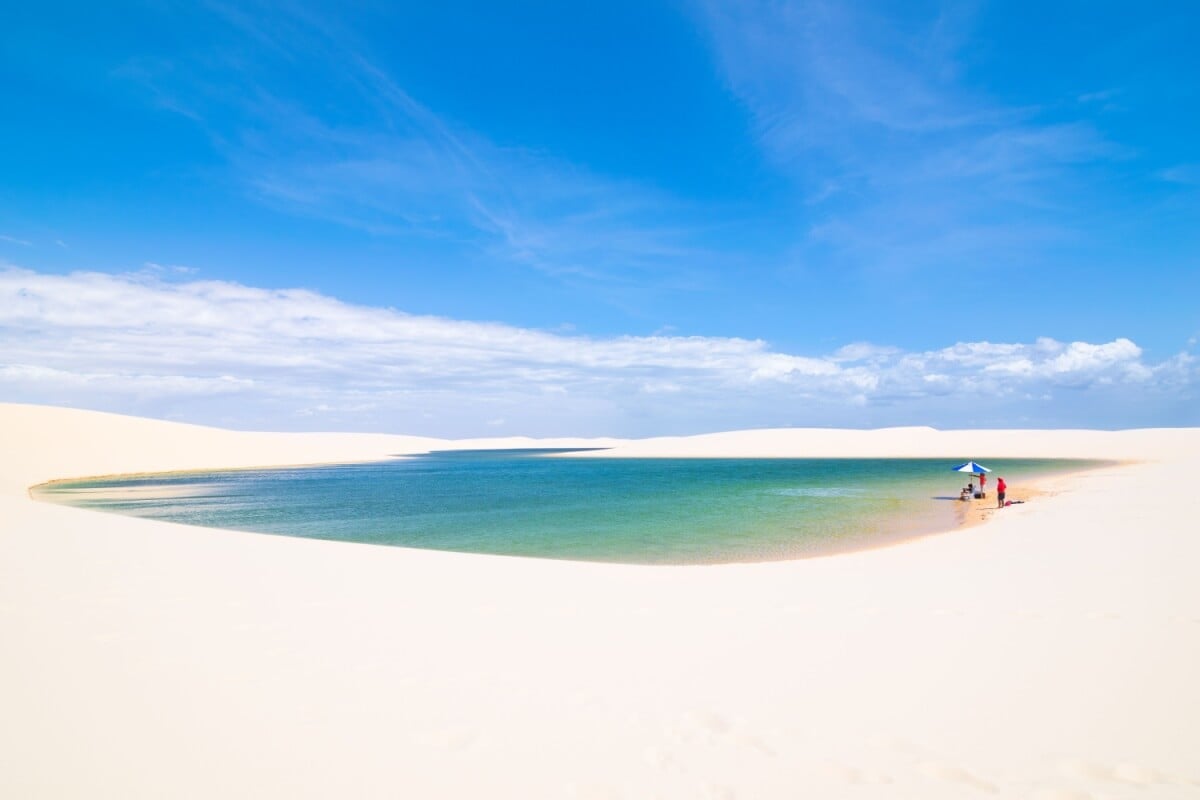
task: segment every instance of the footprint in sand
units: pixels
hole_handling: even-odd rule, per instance
[[[424,744],[453,752],[462,751],[474,744],[478,737],[476,732],[466,729],[449,729],[428,732],[418,739]]]
[[[875,770],[859,768],[842,764],[829,764],[823,771],[830,778],[847,784],[858,785],[879,785],[893,783],[889,775]]]
[[[676,758],[670,753],[655,747],[647,747],[643,752],[643,760],[651,766],[659,770],[665,771],[678,765]]]
[[[693,718],[693,724],[714,734],[721,735],[728,733],[733,727],[730,721],[723,716],[715,712],[707,711],[703,711],[695,714]]]
[[[1156,769],[1130,762],[1121,763],[1111,767],[1083,760],[1071,759],[1059,763],[1059,773],[1070,778],[1121,783],[1145,786],[1170,782],[1167,776]]]
[[[746,726],[737,721],[710,710],[697,710],[684,713],[677,724],[665,726],[663,732],[668,741],[679,744],[692,742],[699,738],[715,745],[719,742],[731,742],[764,756],[773,758],[777,755],[776,751],[762,736],[740,730]]]
[[[1041,788],[1036,790],[1031,796],[1031,800],[1095,800],[1095,796],[1087,792],[1069,789],[1049,788]]]
[[[1112,770],[1100,764],[1080,759],[1069,759],[1058,763],[1058,773],[1064,777],[1077,780],[1112,781]]]
[[[916,758],[927,754],[929,750],[916,743],[899,737],[877,736],[871,736],[869,740],[873,746],[882,747],[900,755]]]
[[[1144,786],[1165,782],[1165,776],[1155,769],[1134,763],[1122,763],[1113,768],[1113,777],[1119,781]]]
[[[926,777],[967,786],[986,792],[993,793],[997,791],[996,786],[961,767],[930,761],[919,763],[917,768],[918,772]]]
[[[739,734],[734,737],[734,741],[738,744],[761,753],[761,754],[772,758],[776,756],[776,751],[762,739],[757,736],[750,734]]]
[[[707,800],[736,800],[737,796],[736,792],[730,787],[714,784],[704,784],[701,789],[701,797]]]
[[[619,800],[621,795],[616,788],[607,785],[595,784],[582,785],[574,783],[569,783],[564,786],[564,795],[572,800]]]

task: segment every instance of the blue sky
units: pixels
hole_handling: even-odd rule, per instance
[[[1127,426],[1200,424],[1200,80],[1195,4],[1021,3],[513,3],[147,3],[11,8],[0,36],[4,100],[0,158],[0,399],[75,405],[239,427],[366,429],[454,435],[490,433],[644,435],[772,425]]]

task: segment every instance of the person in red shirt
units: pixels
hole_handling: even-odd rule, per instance
[[[1003,507],[1005,503],[1005,497],[1007,485],[1003,478],[1001,476],[997,481],[997,489],[998,507]]]
[[[979,476],[979,482],[980,493],[982,497],[986,497],[986,475],[981,473]]]

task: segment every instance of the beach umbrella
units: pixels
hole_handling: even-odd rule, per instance
[[[990,472],[991,470],[973,461],[969,461],[952,468],[954,472],[971,474],[980,477],[984,474]]]
[[[971,474],[978,477],[981,482],[980,487],[980,492],[982,492],[982,476],[991,470],[973,461],[969,461],[952,468],[954,472]]]

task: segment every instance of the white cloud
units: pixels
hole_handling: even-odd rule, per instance
[[[1200,185],[1200,163],[1186,163],[1175,165],[1163,170],[1159,174],[1161,179],[1168,182],[1190,186]]]
[[[1126,337],[1099,344],[1039,339],[1031,343],[959,342],[937,350],[913,352],[859,342],[820,356],[777,352],[766,341],[712,336],[625,336],[601,338],[411,314],[392,309],[354,305],[305,289],[265,289],[218,281],[169,282],[146,272],[117,275],[81,272],[58,276],[11,268],[0,272],[0,391],[5,399],[96,405],[133,412],[176,413],[186,406],[197,420],[256,427],[321,426],[397,428],[413,432],[472,433],[494,418],[521,432],[659,432],[654,425],[691,429],[778,424],[802,409],[810,423],[838,419],[846,407],[868,412],[926,398],[996,398],[1043,395],[1054,386],[1093,391],[1196,388],[1195,360],[1185,352],[1158,364],[1145,363],[1142,349]]]
[[[254,380],[226,375],[200,377],[172,374],[145,374],[133,372],[96,372],[83,369],[69,370],[26,364],[0,364],[0,385],[48,386],[60,390],[82,390],[92,393],[98,392],[114,394],[153,394],[159,396],[182,395],[203,395],[251,390],[256,386]]]
[[[193,50],[170,61],[137,57],[117,74],[145,88],[159,107],[183,115],[207,134],[235,180],[255,199],[282,212],[321,219],[381,237],[405,237],[438,242],[453,240],[501,261],[523,265],[567,285],[584,285],[610,302],[619,302],[627,285],[663,290],[691,287],[712,280],[707,270],[720,255],[707,214],[698,218],[689,201],[644,182],[604,175],[542,149],[497,142],[424,104],[376,63],[357,36],[314,10],[286,6],[253,16],[221,7],[212,7],[230,41],[247,45],[235,58],[226,47]],[[337,105],[307,102],[295,93],[297,83],[312,83],[314,96],[338,96]]]
[[[1084,190],[1079,179],[1091,167],[1127,153],[1104,136],[1082,107],[1072,120],[1034,106],[1008,106],[970,82],[977,11],[970,2],[909,8],[903,4],[829,2],[825,0],[747,0],[737,3],[697,0],[698,13],[726,83],[747,109],[766,159],[795,181],[807,198],[803,226],[811,256],[836,255],[853,267],[896,272],[1008,263],[1042,245],[1068,239],[1076,228],[1075,193]],[[1164,180],[1183,179],[1186,168],[1165,171]]]
[[[854,342],[841,347],[833,354],[833,358],[838,361],[872,361],[885,360],[900,353],[897,348],[877,345],[867,342]]]
[[[169,265],[165,265],[149,261],[144,263],[143,268],[145,272],[160,275],[164,274],[187,275],[196,274],[199,270],[194,267],[173,264]]]

